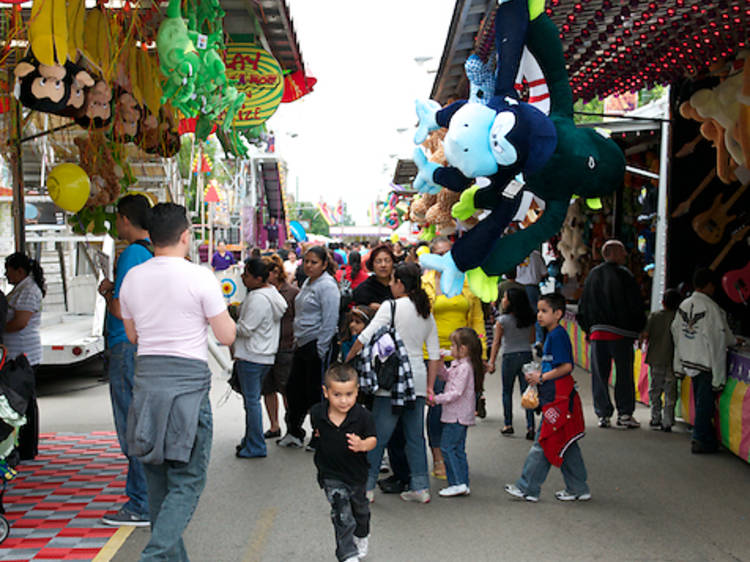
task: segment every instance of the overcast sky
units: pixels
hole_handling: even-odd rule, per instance
[[[414,99],[428,97],[435,77],[434,72],[438,67],[454,6],[454,0],[385,0],[364,2],[360,0],[287,0],[307,72],[319,80],[312,93],[290,104],[282,104],[267,125],[276,133],[276,149],[289,165],[288,188],[293,195],[299,178],[299,199],[316,202],[322,198],[332,205],[340,198],[348,203],[349,211],[359,225],[367,222],[367,210],[372,201],[387,194],[395,167],[396,156],[410,158],[415,124]],[[433,57],[420,65],[414,58]]]

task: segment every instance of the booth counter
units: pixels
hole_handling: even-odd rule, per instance
[[[746,349],[733,349],[728,352],[727,383],[719,399],[717,408],[719,436],[722,444],[733,453],[750,464],[750,350]],[[589,344],[586,339],[584,331],[580,328],[575,320],[575,309],[569,308],[561,322],[572,342],[574,361],[582,368],[590,371],[589,354]],[[649,405],[649,368],[645,361],[645,354],[639,347],[635,351],[633,376],[635,384],[636,400],[644,404]],[[694,418],[694,404],[690,379],[686,378],[679,383],[677,413],[686,422],[692,425]]]

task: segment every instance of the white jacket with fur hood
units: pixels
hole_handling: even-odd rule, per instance
[[[287,307],[286,301],[273,285],[249,291],[242,303],[236,328],[237,337],[234,346],[234,355],[236,359],[267,365],[273,365],[279,344],[281,321]]]

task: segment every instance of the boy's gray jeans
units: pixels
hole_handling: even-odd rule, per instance
[[[370,512],[369,503],[365,493],[365,484],[358,486],[353,486],[339,480],[331,479],[323,479],[323,488],[331,507],[331,517],[334,527],[336,543],[336,557],[341,562],[358,555],[358,549],[354,542],[354,537],[363,538],[369,535]]]

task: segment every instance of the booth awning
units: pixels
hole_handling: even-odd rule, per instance
[[[627,0],[548,0],[546,12],[559,27],[574,97],[586,100],[671,83],[681,76],[699,74],[725,59],[732,60],[739,51],[747,47],[749,38],[750,6],[746,0]],[[451,24],[431,97],[443,104],[454,98],[467,98],[468,86],[463,69],[464,60],[478,47],[487,52],[492,48],[492,13],[497,2],[484,0],[457,0]]]

